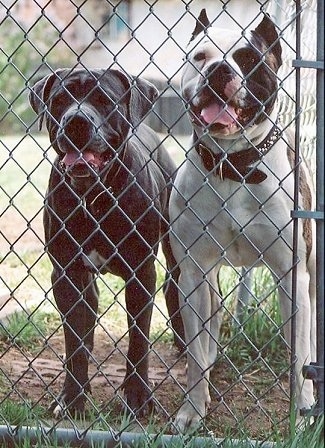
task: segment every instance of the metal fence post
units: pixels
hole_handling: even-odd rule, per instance
[[[317,5],[317,59],[316,63],[305,61],[304,66],[310,67],[317,70],[316,87],[316,94],[317,98],[316,109],[316,211],[314,216],[316,220],[316,255],[317,259],[316,282],[316,292],[317,302],[316,306],[317,326],[317,357],[316,362],[304,366],[304,374],[306,378],[314,381],[317,393],[317,402],[311,413],[315,416],[319,416],[324,414],[324,349],[323,345],[324,337],[324,180],[324,77],[324,1],[318,0]]]

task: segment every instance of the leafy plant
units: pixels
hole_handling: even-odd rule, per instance
[[[225,313],[223,325],[221,329],[221,346],[227,351],[227,355],[235,364],[240,366],[253,360],[260,357],[264,357],[272,361],[272,366],[277,362],[281,363],[286,359],[287,355],[286,344],[283,337],[281,329],[281,318],[278,301],[277,294],[274,288],[272,277],[267,269],[256,269],[251,279],[250,289],[251,293],[251,297],[248,303],[242,307],[239,321],[236,312],[237,302],[236,287],[238,280],[233,271],[223,271],[224,275],[222,282],[223,285],[222,290],[226,298],[224,302]]]
[[[25,29],[23,24],[13,20],[9,14],[0,24],[0,128],[2,132],[11,134],[24,131],[30,122],[35,121],[35,116],[29,105],[28,98],[29,89],[28,88],[29,82],[33,79],[32,84],[45,73],[45,69],[48,73],[48,67],[56,67],[58,59],[61,65],[68,61],[67,51],[56,52],[55,49],[59,42],[58,30],[57,30],[43,19],[35,23],[31,29]]]
[[[22,349],[32,350],[39,347],[40,343],[44,340],[45,336],[52,330],[58,326],[58,317],[44,312],[35,312],[30,314],[26,312],[19,312],[15,311],[8,319],[7,323],[0,326],[0,341],[15,345]]]
[[[44,410],[42,407],[33,405],[31,402],[26,401],[22,404],[23,403],[18,403],[12,400],[6,399],[0,405],[0,421],[3,423],[7,423],[11,425],[15,425],[19,426],[26,425],[34,425],[36,420],[44,416]]]
[[[189,435],[166,436],[166,428],[160,429],[154,419],[151,419],[143,435],[136,434],[132,446],[140,448],[167,447],[172,448],[190,448],[198,446],[208,448],[219,445],[220,439],[215,439],[211,433],[203,438],[201,433],[193,433]],[[314,422],[308,421],[304,427],[297,430],[293,423],[290,435],[284,438],[277,434],[272,444],[273,448],[324,448],[324,416],[320,415]],[[0,423],[13,426],[28,426],[37,429],[40,424],[46,417],[47,411],[43,408],[28,401],[22,404],[6,399],[0,405]],[[115,430],[118,435],[124,432],[132,432],[132,418],[123,413],[115,416],[110,411],[93,415],[91,419],[94,423],[89,427],[89,422],[85,421],[82,427],[86,427],[90,430],[109,431],[111,427],[108,422],[114,421]],[[57,443],[54,432],[46,441],[42,437],[42,433],[40,429],[38,441],[32,443],[27,437],[20,441],[10,445],[16,448],[28,448],[32,446],[39,448],[53,448],[60,447],[68,448],[73,445],[63,441]],[[228,435],[222,442],[222,448],[251,448],[255,443],[250,439],[234,440]],[[106,443],[93,440],[89,446],[93,448],[100,448],[106,446]],[[257,441],[255,446],[265,446]],[[266,446],[270,445],[266,441]],[[224,432],[227,433],[227,427]]]

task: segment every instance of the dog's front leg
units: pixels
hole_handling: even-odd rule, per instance
[[[179,351],[183,352],[185,348],[185,341],[184,328],[179,307],[178,290],[178,280],[180,272],[171,249],[170,240],[167,227],[163,227],[162,249],[166,262],[166,269],[165,282],[163,288],[167,307],[173,332],[174,342]]]
[[[295,363],[296,385],[297,416],[296,425],[301,422],[300,410],[307,411],[311,409],[315,402],[313,392],[313,381],[304,378],[302,373],[304,365],[309,365],[313,355],[312,351],[314,341],[311,341],[311,320],[312,306],[310,302],[308,289],[309,285],[309,275],[302,263],[298,264],[297,283],[297,295],[296,332],[296,354],[297,358]],[[285,337],[289,347],[291,344],[291,332],[292,304],[290,299],[290,295],[292,284],[291,275],[288,274],[282,281],[279,290],[280,302],[283,321],[285,322],[284,329]]]
[[[153,260],[149,260],[141,267],[135,269],[135,275],[126,281],[126,302],[129,332],[129,348],[127,358],[127,369],[125,379],[123,386],[129,411],[136,412],[138,416],[143,415],[147,409],[151,410],[152,406],[151,393],[148,382],[149,335],[156,281],[156,273]]]
[[[54,270],[52,276],[53,290],[56,302],[62,319],[64,331],[66,352],[65,355],[65,361],[66,375],[63,388],[60,394],[53,402],[50,407],[57,418],[67,410],[70,414],[83,413],[86,399],[85,395],[90,392],[90,386],[88,376],[88,362],[89,356],[93,348],[94,329],[98,303],[98,291],[92,275],[80,269],[67,269],[66,272]]]
[[[178,413],[175,422],[175,426],[179,431],[184,432],[190,428],[195,429],[206,414],[206,410],[210,404],[209,383],[209,374],[211,367],[211,336],[210,331],[211,317],[212,313],[215,309],[211,295],[210,286],[200,270],[186,265],[188,263],[183,262],[179,282],[179,299],[185,332],[185,337],[187,344],[187,361],[188,365],[187,378],[187,390],[184,403]]]

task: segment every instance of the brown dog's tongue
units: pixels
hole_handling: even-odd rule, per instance
[[[233,124],[237,120],[238,116],[235,110],[232,106],[228,105],[224,108],[220,105],[215,103],[208,106],[202,109],[201,113],[201,117],[203,118],[206,123],[210,124],[219,123],[227,126]]]
[[[86,151],[82,153],[79,153],[74,151],[66,154],[63,159],[63,162],[66,166],[70,166],[74,164],[81,164],[90,163],[95,161],[95,157],[93,153]]]

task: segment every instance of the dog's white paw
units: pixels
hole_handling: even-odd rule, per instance
[[[191,432],[198,430],[205,415],[205,409],[202,413],[187,400],[182,406],[178,412],[174,422],[174,427],[178,432],[183,434]]]
[[[309,427],[315,422],[315,418],[312,414],[312,407],[314,406],[311,406],[307,409],[301,409],[303,410],[298,409],[296,412],[295,427],[298,432],[301,432],[307,430],[305,429]]]
[[[60,402],[53,408],[52,412],[53,416],[55,419],[59,419],[62,418],[66,409],[65,403],[61,402]]]

